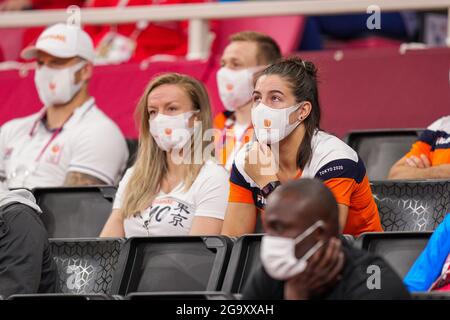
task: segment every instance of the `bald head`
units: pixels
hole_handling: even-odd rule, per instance
[[[287,233],[283,236],[294,236],[302,232],[319,220],[322,220],[325,224],[325,231],[328,237],[337,236],[339,232],[339,216],[337,203],[331,191],[319,179],[300,179],[282,185],[274,191],[268,199],[265,211],[265,223],[267,232],[285,229]]]

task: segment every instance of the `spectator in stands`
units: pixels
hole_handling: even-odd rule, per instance
[[[268,199],[265,215],[265,223],[267,235],[263,237],[261,245],[261,257],[262,265],[254,273],[243,292],[244,299],[277,299],[293,300],[316,299],[334,300],[349,299],[408,299],[409,295],[400,278],[383,259],[370,253],[355,248],[339,239],[339,215],[338,204],[329,189],[319,179],[302,179],[285,184],[277,189]],[[375,279],[374,266],[379,271],[375,273],[379,278]]]
[[[12,191],[0,190],[0,294],[4,297],[14,294],[53,293],[59,291],[57,270],[50,251],[47,231],[38,215],[42,213],[40,209],[36,204],[33,196],[29,191],[21,189]]]
[[[216,151],[219,162],[224,165],[229,172],[230,170],[236,153],[243,145],[251,140],[253,134],[253,130],[251,120],[251,108],[252,104],[251,100],[253,89],[253,79],[255,72],[281,58],[280,50],[276,42],[269,36],[257,32],[247,31],[234,34],[230,38],[230,43],[224,50],[221,60],[221,67],[217,74],[217,82],[221,100],[226,110],[215,117],[214,122],[214,127],[220,130],[221,134],[216,139],[217,147]]]
[[[201,83],[194,79],[184,75],[170,73],[155,78],[146,89],[137,107],[136,114],[140,119],[140,138],[137,158],[134,166],[127,171],[119,186],[113,207],[113,211],[101,234],[102,237],[121,237],[167,235],[180,235],[219,234],[226,210],[229,186],[227,171],[212,160],[213,156],[207,152],[207,142],[201,139],[203,135],[211,126],[211,115],[209,99],[205,89]],[[197,161],[196,155],[203,150],[204,156]]]
[[[434,232],[429,241],[425,249],[418,258],[406,276],[404,282],[411,292],[424,291],[450,291],[450,214],[447,214],[444,220]]]
[[[98,25],[88,26],[84,29],[92,36],[97,52],[97,57],[96,61],[103,63],[115,63],[126,62],[130,60],[139,61],[155,55],[162,54],[177,56],[185,56],[187,52],[187,22],[161,22],[137,21],[136,23],[130,24],[108,25]],[[122,8],[124,7],[154,5],[168,5],[194,3],[205,2],[205,0],[93,0],[85,6],[89,8],[115,7]]]
[[[77,27],[64,24],[57,24],[46,29],[39,38],[35,46],[26,49],[22,52],[23,58],[37,58],[37,66],[35,77],[35,83],[40,98],[44,106],[41,111],[25,118],[15,119],[3,125],[0,132],[0,180],[4,180],[9,188],[57,186],[65,185],[70,186],[82,185],[115,184],[123,172],[128,156],[128,151],[125,140],[118,127],[97,107],[94,98],[88,93],[88,85],[93,73],[92,60],[94,55],[92,42],[88,35]]]
[[[65,9],[72,5],[75,5],[82,8],[85,4],[90,2],[92,0],[8,0],[2,1],[0,0],[0,11],[11,11],[34,10],[62,9]],[[32,44],[43,31],[45,28],[40,26],[38,27],[23,28],[24,30],[23,34],[21,38],[17,38],[17,41],[21,41],[20,48],[24,48]],[[3,30],[0,29],[0,38]]]
[[[82,6],[84,3],[90,1],[80,0],[5,0],[0,3],[0,11],[15,11],[35,9],[60,9],[69,7],[71,5],[75,5]]]
[[[391,168],[388,179],[445,179],[450,178],[450,115],[439,119],[432,124],[421,134],[419,138],[412,146],[411,150]]]
[[[339,205],[339,217],[340,227],[344,234],[358,235],[364,232],[382,231],[378,210],[372,195],[364,164],[355,151],[337,138],[319,129],[321,111],[318,98],[317,77],[317,70],[314,63],[291,57],[270,66],[257,76],[253,97],[252,120],[257,141],[248,144],[240,150],[236,157],[231,171],[229,203],[222,233],[231,236],[238,236],[254,231],[258,210],[262,212],[268,195],[279,185],[293,179],[312,177],[320,178],[332,191]]]

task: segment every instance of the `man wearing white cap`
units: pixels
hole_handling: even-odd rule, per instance
[[[23,59],[37,59],[35,83],[39,97],[44,106],[40,112],[24,118],[16,119],[4,124],[0,132],[0,179],[10,188],[27,188],[65,185],[69,186],[82,185],[115,184],[125,168],[128,152],[125,140],[120,130],[96,105],[94,98],[89,95],[88,84],[92,76],[94,53],[93,43],[89,36],[77,26],[62,24],[57,24],[46,29],[39,37],[35,46],[25,48],[22,53]]]

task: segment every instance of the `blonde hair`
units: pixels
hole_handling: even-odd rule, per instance
[[[148,85],[139,101],[135,111],[135,117],[138,124],[140,123],[140,133],[137,157],[133,168],[133,172],[124,191],[124,200],[120,211],[123,217],[127,218],[139,212],[141,212],[150,206],[160,189],[160,185],[167,172],[168,168],[167,160],[165,151],[160,149],[149,131],[149,115],[147,107],[148,95],[159,86],[167,84],[176,85],[183,89],[191,99],[194,110],[199,110],[197,117],[201,122],[202,130],[195,130],[193,139],[191,139],[191,159],[193,159],[194,151],[194,144],[198,146],[199,138],[204,151],[208,142],[203,140],[203,131],[211,129],[212,125],[210,104],[207,92],[202,84],[198,81],[188,76],[175,73],[167,73],[154,78]],[[197,177],[206,159],[202,156],[200,163],[181,164],[184,168],[184,177],[183,179],[185,190],[188,190]]]

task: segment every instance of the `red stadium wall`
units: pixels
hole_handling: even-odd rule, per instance
[[[332,52],[299,53],[303,58],[314,61],[318,66],[320,82],[320,97],[323,114],[322,128],[341,137],[348,131],[357,129],[425,127],[439,117],[450,113],[450,49],[441,48],[406,52],[402,55],[395,49],[349,50],[340,55]],[[210,94],[215,114],[222,109],[218,96],[215,81],[215,73],[218,67],[215,62],[157,62],[152,64],[145,70],[141,70],[138,64],[97,67],[91,85],[91,93],[96,97],[98,105],[118,124],[127,137],[137,137],[137,132],[134,126],[133,114],[135,105],[149,80],[156,74],[169,71],[189,74],[206,83]],[[39,110],[40,104],[34,87],[33,72],[22,78],[17,71],[2,71],[0,75],[0,125],[13,118],[24,116]]]

